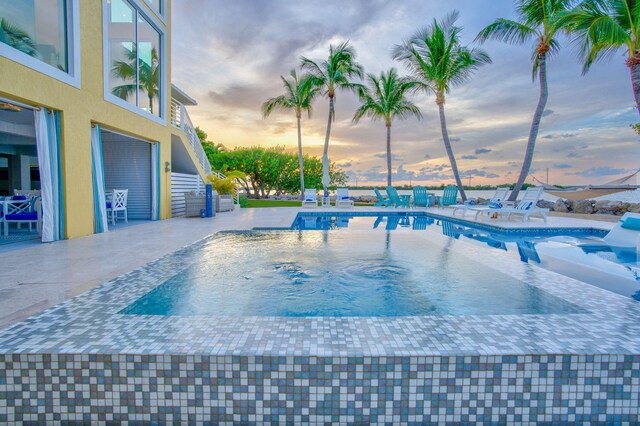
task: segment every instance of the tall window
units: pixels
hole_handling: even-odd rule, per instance
[[[67,36],[67,0],[0,0],[0,41],[25,54],[40,60],[64,72],[69,72],[69,50]]]
[[[111,0],[108,4],[108,40],[109,44],[108,53],[108,86],[110,93],[156,116],[161,116],[162,83],[161,68],[162,61],[161,34],[128,0]]]

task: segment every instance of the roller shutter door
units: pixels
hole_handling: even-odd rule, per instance
[[[105,176],[105,184],[107,191],[115,189],[128,189],[128,219],[151,220],[151,144],[130,138],[122,138],[122,140],[108,141],[103,141],[103,148]]]

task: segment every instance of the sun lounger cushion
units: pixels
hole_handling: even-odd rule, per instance
[[[621,221],[621,227],[626,229],[635,230],[640,230],[640,218],[628,217],[625,220]]]
[[[6,219],[6,220],[11,221],[17,220],[28,221],[33,221],[37,220],[37,212],[28,212],[30,213],[9,214],[7,214]]]
[[[501,203],[494,202],[487,205],[489,206],[487,207],[496,209],[498,208],[502,208],[502,204]]]
[[[27,200],[27,197],[23,195],[14,195],[13,197],[12,195],[12,200],[17,201]]]
[[[464,205],[471,206],[472,206],[476,205],[476,201],[472,199],[464,201]]]

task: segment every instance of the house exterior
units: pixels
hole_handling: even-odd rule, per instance
[[[43,219],[55,222],[61,231],[55,239],[79,237],[103,231],[97,224],[98,217],[103,214],[104,192],[114,188],[129,188],[130,213],[151,220],[171,218],[171,172],[176,171],[198,175],[204,179],[211,171],[184,106],[195,104],[194,100],[171,84],[171,0],[15,0],[2,3],[0,34],[0,159],[7,167],[5,192],[18,189],[42,189],[44,212],[54,212],[54,219]],[[43,148],[40,135],[51,135],[49,146]],[[33,171],[34,163],[38,165],[38,173]]]

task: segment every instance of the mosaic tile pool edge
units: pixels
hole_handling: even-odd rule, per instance
[[[131,421],[154,423],[177,422],[247,423],[274,422],[301,423],[420,423],[619,422],[639,422],[640,355],[527,355],[404,357],[280,357],[177,355],[0,354],[0,423],[64,423],[68,421],[90,423]]]

